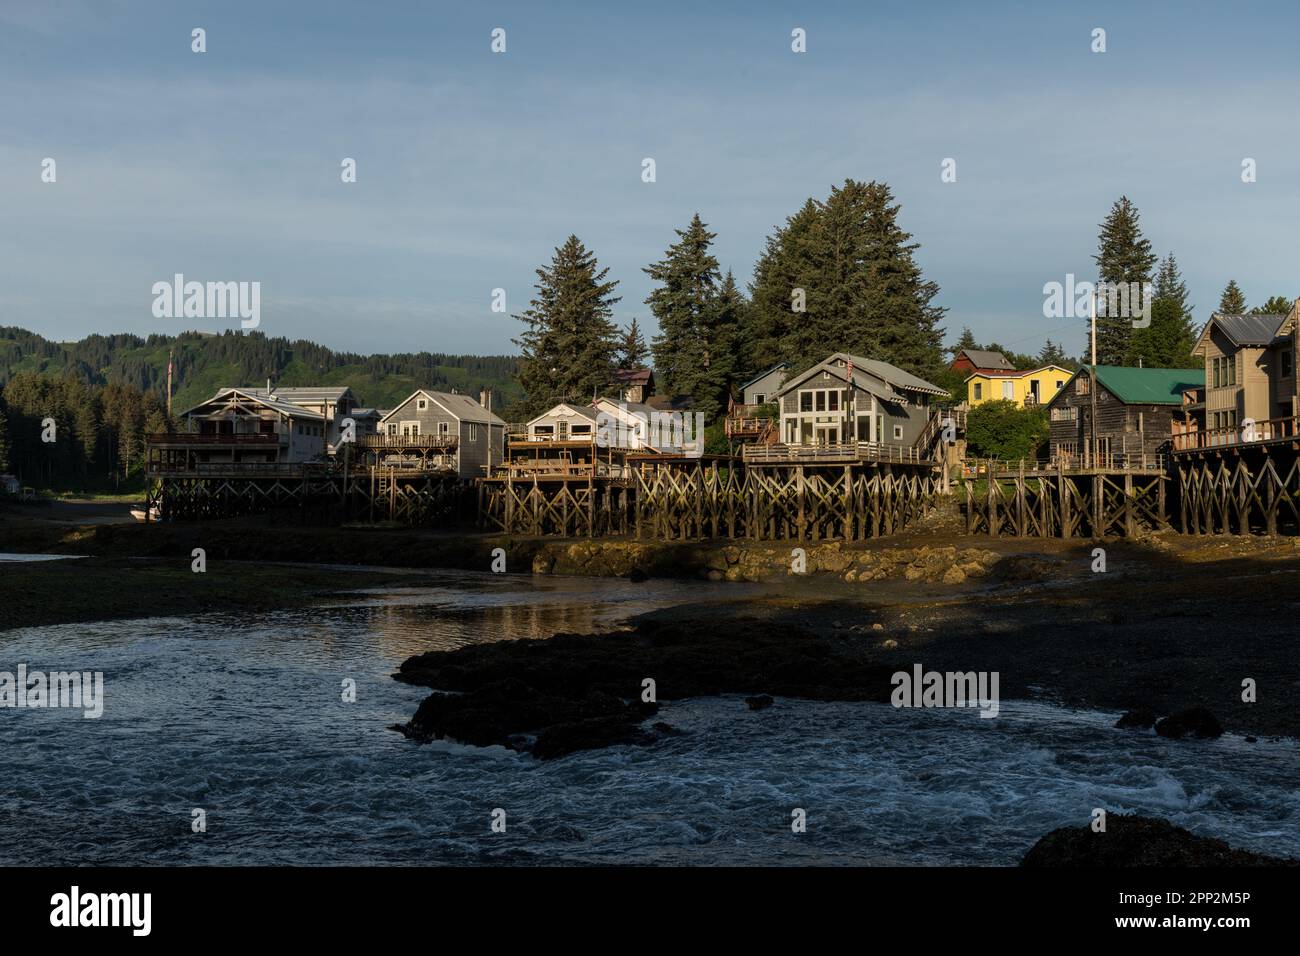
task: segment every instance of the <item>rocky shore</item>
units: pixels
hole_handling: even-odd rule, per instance
[[[1105,832],[1095,832],[1088,826],[1059,828],[1039,839],[1022,860],[1021,867],[1215,867],[1300,866],[1300,860],[1276,857],[1235,849],[1221,840],[1199,836],[1161,819],[1134,815],[1109,815]]]

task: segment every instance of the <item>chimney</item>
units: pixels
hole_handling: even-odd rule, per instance
[[[490,412],[491,410],[491,405],[492,391],[488,388],[482,388],[480,392],[479,404]]]
[[[271,378],[268,376],[266,383],[266,391],[269,397],[273,391]]]

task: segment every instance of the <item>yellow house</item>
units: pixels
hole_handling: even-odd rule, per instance
[[[968,404],[973,407],[988,401],[1009,400],[1022,407],[1048,404],[1074,373],[1068,369],[1057,365],[1048,365],[1037,369],[999,373],[979,372],[973,374],[966,379]]]

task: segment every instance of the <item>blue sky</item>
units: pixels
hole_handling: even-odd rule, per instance
[[[696,209],[717,233],[716,254],[746,285],[766,236],[804,201],[848,177],[890,182],[928,278],[940,284],[950,342],[968,325],[978,338],[1034,352],[1049,336],[1077,354],[1084,338],[1079,321],[1044,319],[1042,284],[1090,274],[1098,224],[1118,195],[1129,195],[1157,252],[1176,251],[1200,321],[1209,316],[1228,277],[1236,278],[1251,303],[1300,292],[1292,225],[1300,212],[1300,132],[1294,121],[1300,74],[1292,44],[1300,19],[1294,4],[1232,3],[817,4],[555,3],[27,2],[0,0],[0,321],[64,340],[92,333],[238,327],[238,320],[153,318],[151,285],[171,277],[262,282],[262,331],[357,351],[511,352],[521,324],[489,309],[492,288],[505,287],[511,313],[527,306],[536,267],[575,232],[622,283],[617,318],[651,327],[643,266],[657,258]],[[342,158],[358,160],[358,183],[340,183]],[[191,28],[207,30],[207,53],[190,52]],[[790,52],[792,28],[807,30],[808,53]],[[492,28],[507,30],[507,53],[489,51]],[[957,183],[940,182],[940,161],[957,159]],[[1107,53],[1090,52],[1092,28],[1107,30]],[[1241,183],[1242,158],[1257,160],[1258,182]],[[59,181],[41,183],[40,162],[54,157]],[[642,158],[656,159],[657,183],[641,182]]]

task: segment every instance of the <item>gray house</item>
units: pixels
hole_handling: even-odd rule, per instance
[[[743,404],[747,406],[761,405],[774,401],[789,371],[789,363],[780,363],[755,376],[741,386]]]
[[[417,390],[379,421],[379,438],[404,439],[415,445],[444,444],[461,478],[483,477],[504,460],[506,423],[468,396],[456,393]],[[394,447],[402,443],[396,440]]]
[[[788,378],[775,395],[780,404],[780,440],[789,445],[810,445],[860,442],[912,446],[929,423],[931,398],[948,397],[948,391],[885,362],[840,352],[801,373]]]
[[[300,387],[282,387],[273,385],[268,381],[268,389],[253,388],[241,389],[246,394],[287,403],[319,414],[325,423],[325,438],[328,451],[333,452],[339,441],[341,420],[349,417],[358,404],[357,399],[348,386]]]

